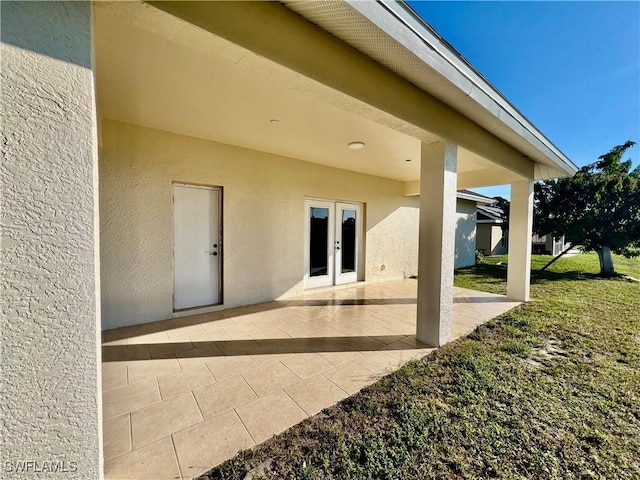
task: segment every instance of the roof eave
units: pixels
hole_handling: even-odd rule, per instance
[[[474,202],[478,204],[485,204],[489,205],[494,203],[497,201],[494,199],[488,198],[482,195],[475,195],[470,193],[457,191],[457,198]]]
[[[384,33],[407,49],[417,58],[422,57],[414,46],[422,44],[427,46],[440,60],[437,66],[438,72],[454,85],[459,85],[463,82],[470,82],[474,87],[463,93],[482,106],[487,113],[498,119],[522,138],[563,173],[571,177],[579,168],[523,115],[509,100],[420,17],[402,0],[388,2],[378,0],[364,3],[360,0],[344,0],[348,5],[381,29]],[[381,19],[382,9],[395,19],[395,26],[389,27],[389,18]]]

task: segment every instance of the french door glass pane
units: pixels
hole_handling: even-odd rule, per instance
[[[328,275],[328,259],[327,254],[328,250],[329,218],[329,208],[310,207],[310,276],[312,277]]]
[[[346,209],[342,211],[342,259],[341,272],[346,273],[355,272],[356,245],[356,210],[346,210]]]

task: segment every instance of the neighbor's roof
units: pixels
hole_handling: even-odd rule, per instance
[[[537,168],[549,168],[548,177],[556,171],[565,175],[572,175],[579,169],[501,93],[431,27],[403,1],[364,1],[358,0],[307,2],[280,0],[290,9],[376,61],[461,113],[537,163]],[[535,178],[543,178],[546,173],[542,171]]]
[[[477,212],[489,218],[492,223],[502,223],[504,211],[500,208],[496,206],[484,205],[477,205]],[[477,221],[482,222],[482,219]]]
[[[457,198],[474,202],[478,204],[494,204],[497,200],[493,198],[465,189],[461,189],[457,191]]]

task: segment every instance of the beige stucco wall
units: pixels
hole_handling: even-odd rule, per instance
[[[476,248],[481,251],[486,255],[502,255],[507,253],[508,248],[501,245],[502,233],[502,229],[499,225],[495,225],[483,223],[477,225],[477,237]]]
[[[303,294],[304,254],[304,201],[306,196],[364,203],[366,212],[365,280],[373,283],[417,274],[418,198],[404,197],[402,183],[223,144],[183,136],[104,119],[101,123],[100,174],[101,262],[103,329],[171,318],[173,286],[172,245],[173,229],[171,187],[173,181],[221,186],[224,190],[223,232],[224,238],[224,304],[226,308]]]
[[[100,433],[99,338],[97,303],[97,155],[95,137],[95,104],[91,58],[91,3],[85,2],[3,2],[1,22],[2,39],[0,109],[2,113],[2,167],[0,171],[1,215],[0,309],[2,316],[0,334],[0,353],[3,385],[0,406],[0,478],[64,478],[93,479],[101,477]]]
[[[488,255],[490,252],[491,238],[491,225],[487,224],[477,224],[476,229],[476,249],[480,251],[485,255]]]
[[[476,235],[476,203],[470,201],[458,199],[456,206],[456,229],[455,252],[455,268],[459,268],[475,265]]]

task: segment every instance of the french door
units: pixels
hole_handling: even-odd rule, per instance
[[[308,288],[355,282],[361,279],[362,231],[362,204],[357,204],[307,199],[305,206],[305,270],[304,286]]]
[[[174,234],[174,311],[217,304],[221,302],[221,225],[220,220],[221,190],[217,188],[183,184],[173,184]]]

